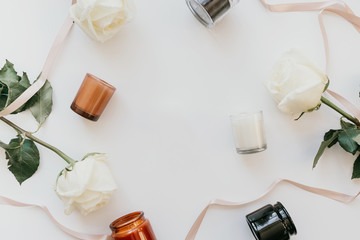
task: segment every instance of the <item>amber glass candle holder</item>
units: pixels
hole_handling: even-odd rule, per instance
[[[117,240],[157,240],[151,226],[149,220],[144,217],[144,213],[140,211],[131,213],[119,218],[110,224],[110,228],[112,231],[112,236],[111,234],[112,239]]]
[[[86,118],[93,121],[97,121],[101,115],[116,89],[115,87],[91,74],[87,73],[83,81],[71,106],[71,108],[73,111]]]

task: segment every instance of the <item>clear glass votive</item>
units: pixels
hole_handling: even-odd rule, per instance
[[[115,87],[91,74],[87,73],[83,81],[71,106],[72,110],[83,117],[93,121],[97,121],[101,115],[116,89]]]
[[[264,132],[263,121],[263,114],[261,110],[257,112],[252,112],[242,113],[235,115],[231,115],[230,117],[232,125],[235,144],[236,149],[237,153],[242,154],[246,154],[260,152],[267,148]]]
[[[186,0],[186,2],[191,11],[196,18],[205,26],[209,28],[211,28],[220,20],[224,17],[227,12],[239,2],[239,0]]]

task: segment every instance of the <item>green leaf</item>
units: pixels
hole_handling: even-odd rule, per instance
[[[360,178],[360,154],[356,159],[354,163],[353,168],[352,179],[356,178]]]
[[[1,84],[1,81],[0,83],[0,109],[4,109],[5,108],[8,96],[7,92],[7,88],[6,86]]]
[[[356,129],[357,127],[357,126],[351,123],[344,121],[341,117],[340,122],[341,128],[345,130],[348,129]]]
[[[30,85],[30,82],[25,72],[22,77],[18,76],[16,71],[14,69],[13,64],[6,60],[6,62],[2,69],[0,71],[0,81],[4,87],[5,85],[7,90],[3,93],[1,93],[2,97],[2,100],[0,100],[1,105],[0,106],[2,107],[0,110],[12,103],[15,99],[21,95]],[[18,110],[13,113],[17,113],[25,110],[24,106],[21,106]],[[6,95],[6,102],[4,106],[3,102]]]
[[[326,141],[332,138],[333,135],[336,131],[338,135],[342,130],[336,130],[332,129],[330,130],[329,131],[325,133],[324,137],[324,141]],[[330,148],[338,142],[338,138],[337,137],[326,147]]]
[[[14,69],[13,64],[7,60],[6,61],[6,62],[2,69],[0,71],[0,82],[9,87],[9,86],[13,84],[17,84],[20,80],[20,78],[17,74],[17,73]]]
[[[23,77],[19,77],[16,72],[12,63],[7,60],[0,72],[0,110],[4,109],[23,93],[26,89],[30,87],[30,82],[26,73],[23,73]],[[47,80],[43,87],[28,101],[25,104],[12,113],[14,114],[30,109],[34,117],[40,125],[44,122],[51,112],[53,103],[52,102],[52,88],[49,82]]]
[[[324,140],[326,136],[326,138],[327,140],[322,141],[322,142],[316,155],[314,159],[313,166],[313,168],[315,168],[321,156],[324,152],[327,147],[334,141],[338,138],[338,131],[329,130],[324,136]]]
[[[34,117],[40,125],[44,123],[46,119],[50,114],[52,110],[52,104],[53,106],[52,97],[52,88],[48,80],[47,82],[47,79],[44,85],[34,96],[30,101],[29,103],[31,104],[30,109],[31,112]]]
[[[32,176],[37,170],[39,165],[39,158],[40,160],[39,152],[36,146],[33,141],[28,139],[24,140],[22,137],[18,136],[18,137],[11,140],[9,144],[6,144],[0,141],[0,147],[5,148],[6,157],[9,161],[8,162],[8,167],[18,181],[20,185],[26,180]]]
[[[356,152],[359,146],[356,141],[352,140],[360,134],[360,130],[356,129],[349,128],[340,132],[338,138],[339,143],[342,148],[346,151],[353,154],[353,156]]]
[[[26,73],[23,73],[23,77],[21,79],[18,84],[23,87],[21,90],[21,92],[19,92],[17,97],[21,95],[29,86],[30,88],[30,83],[28,77]],[[18,109],[11,114],[16,114],[26,110],[30,107],[26,104],[28,103],[26,103],[23,105]]]
[[[19,92],[22,87],[23,86],[18,84],[21,79],[17,74],[13,67],[13,64],[6,60],[6,62],[2,69],[0,71],[0,82],[7,86],[8,92],[8,101],[6,105],[8,105],[14,100],[15,100],[18,95],[17,93]],[[20,89],[16,89],[18,85]]]

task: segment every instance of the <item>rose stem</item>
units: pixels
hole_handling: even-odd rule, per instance
[[[321,102],[333,109],[339,113],[347,119],[352,122],[358,127],[360,127],[360,123],[358,119],[352,116],[341,109],[325,97],[321,96]]]
[[[75,162],[74,160],[57,148],[51,145],[32,135],[30,132],[26,131],[7,119],[3,117],[0,117],[0,120],[4,122],[13,128],[18,132],[23,134],[28,138],[51,150],[57,154],[62,158],[68,163],[71,164]]]

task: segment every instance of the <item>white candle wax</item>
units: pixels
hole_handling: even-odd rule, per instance
[[[235,143],[236,149],[238,153],[250,153],[262,151],[266,149],[266,145],[263,128],[263,121],[262,112],[257,112],[253,113],[244,113],[237,115],[231,116],[232,125],[233,129]]]

